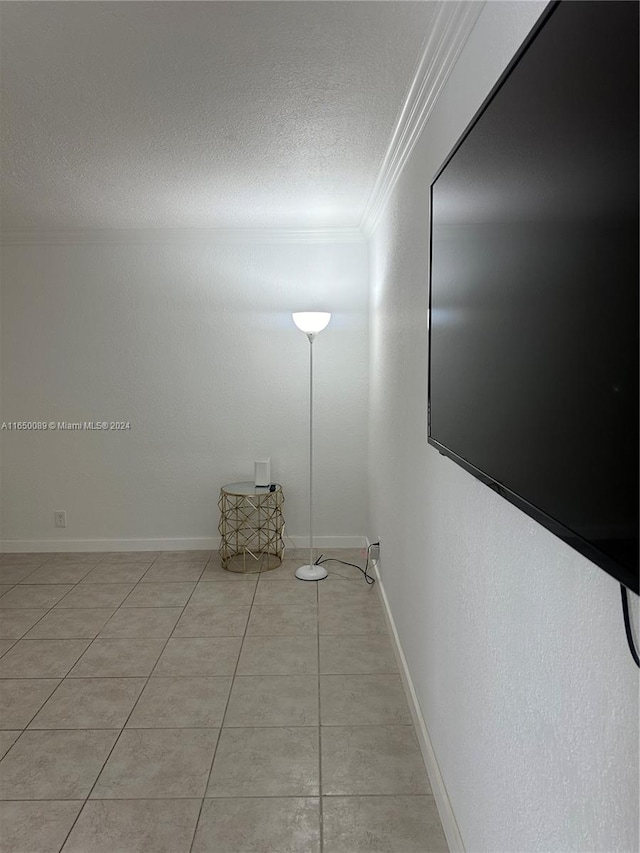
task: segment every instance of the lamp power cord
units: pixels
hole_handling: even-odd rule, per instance
[[[376,579],[369,574],[368,573],[370,558],[370,552],[373,547],[380,546],[378,541],[367,546],[367,553],[365,567],[364,569],[356,564],[335,558],[324,558],[322,553],[314,562],[315,565],[321,565],[328,562],[335,562],[356,568],[364,575],[365,582],[369,585],[374,584]]]

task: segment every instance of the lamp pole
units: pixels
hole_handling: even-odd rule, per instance
[[[307,565],[301,566],[296,570],[296,577],[302,580],[315,581],[327,578],[327,571],[321,566],[314,564],[313,559],[313,345],[316,335],[325,328],[331,317],[330,313],[318,312],[300,312],[292,314],[293,319],[297,327],[306,334],[310,345],[309,356],[309,561]]]

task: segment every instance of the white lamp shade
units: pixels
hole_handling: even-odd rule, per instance
[[[297,312],[292,314],[293,321],[300,330],[307,334],[316,334],[323,330],[328,324],[332,314],[325,312]]]

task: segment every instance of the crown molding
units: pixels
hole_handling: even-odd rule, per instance
[[[117,229],[106,228],[90,229],[37,229],[7,230],[0,232],[0,244],[6,245],[197,245],[240,243],[287,243],[292,244],[362,243],[367,240],[359,227],[309,228],[276,228],[159,228],[149,229],[139,228]]]
[[[415,145],[485,4],[485,0],[462,0],[462,2],[444,2],[440,4],[434,24],[425,42],[423,50],[375,184],[360,221],[360,229],[367,238],[371,236],[388,200]]]

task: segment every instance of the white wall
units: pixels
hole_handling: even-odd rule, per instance
[[[271,454],[273,479],[284,484],[286,531],[291,537],[306,536],[308,472],[308,341],[291,323],[291,310],[333,310],[333,321],[314,344],[316,423],[315,531],[319,537],[362,537],[365,532],[366,496],[368,305],[366,244],[230,243],[207,245],[56,245],[4,246],[2,264],[2,310],[3,420],[8,421],[131,421],[127,432],[2,432],[2,536],[4,549],[144,547],[162,539],[165,546],[210,547],[209,539],[217,536],[219,486],[231,481],[253,478],[253,458]],[[54,510],[67,510],[67,530],[54,529]],[[345,538],[333,544],[357,544]]]
[[[487,3],[373,236],[370,257],[371,281],[370,440],[371,540],[381,538],[381,578],[465,850],[511,853],[518,851],[636,851],[638,847],[638,675],[626,645],[617,582],[426,444],[428,228],[428,190],[432,177],[544,7],[543,3]]]

